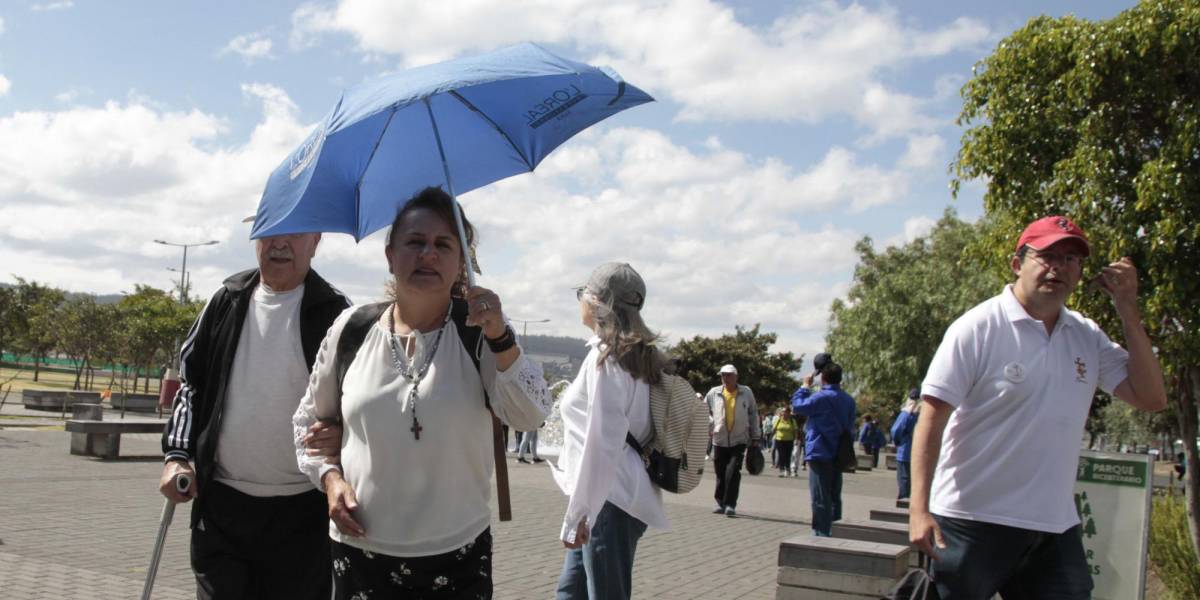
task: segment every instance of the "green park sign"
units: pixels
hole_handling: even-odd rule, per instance
[[[1080,519],[1085,553],[1094,583],[1093,599],[1098,600],[1142,600],[1144,595],[1152,487],[1152,457],[1145,455],[1115,454],[1085,451],[1080,455],[1075,488],[1075,501]]]

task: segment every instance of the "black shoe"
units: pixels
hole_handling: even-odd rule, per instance
[[[522,457],[520,457],[516,459],[517,462],[525,464],[530,464],[530,461]]]
[[[539,463],[544,462],[545,459],[539,458],[541,457],[535,457],[532,459],[533,463]]]

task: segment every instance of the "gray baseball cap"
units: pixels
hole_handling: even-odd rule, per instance
[[[644,304],[646,293],[646,286],[640,275],[627,263],[610,262],[601,265],[594,270],[588,280],[587,284],[583,287],[601,299],[611,299],[614,304],[621,304],[640,310]]]

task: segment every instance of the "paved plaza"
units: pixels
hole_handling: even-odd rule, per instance
[[[53,414],[44,419],[0,418],[0,586],[6,599],[81,599],[136,598],[140,593],[164,502],[155,490],[162,460],[156,435],[123,436],[121,459],[108,461],[68,454],[69,433],[35,424],[54,425]],[[711,514],[713,481],[710,474],[700,488],[687,495],[664,494],[673,532],[649,532],[639,546],[633,595],[638,598],[719,599],[769,599],[774,597],[778,544],[783,538],[808,531],[807,487],[805,479],[781,479],[772,474],[744,477],[737,519]],[[497,599],[536,599],[552,597],[564,553],[556,538],[565,503],[546,466],[510,463],[514,521],[495,524],[495,590]],[[187,506],[180,507],[168,538],[153,597],[183,599],[194,597],[194,583],[188,564]],[[895,472],[879,470],[846,476],[846,518],[866,518],[870,508],[891,506]]]

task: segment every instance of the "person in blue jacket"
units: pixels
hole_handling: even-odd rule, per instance
[[[797,390],[792,398],[793,412],[808,417],[805,435],[805,457],[809,466],[809,484],[812,507],[812,524],[814,536],[831,537],[832,523],[841,519],[841,500],[842,474],[835,464],[839,440],[843,433],[853,436],[856,411],[854,399],[841,388],[842,367],[828,359],[828,355],[818,354],[817,359],[824,357],[828,361],[821,365],[816,359],[823,385],[820,390],[814,392],[811,388],[815,373],[804,377],[804,386]]]
[[[872,467],[877,467],[879,454],[881,448],[886,445],[887,441],[879,426],[878,420],[870,415],[865,415],[863,419],[863,424],[859,432],[859,441],[863,448],[864,452],[872,457]]]
[[[920,390],[915,388],[910,391],[903,408],[893,423],[890,431],[893,443],[896,447],[898,499],[906,499],[910,497],[911,465],[911,453],[912,435],[915,430],[920,408]]]

